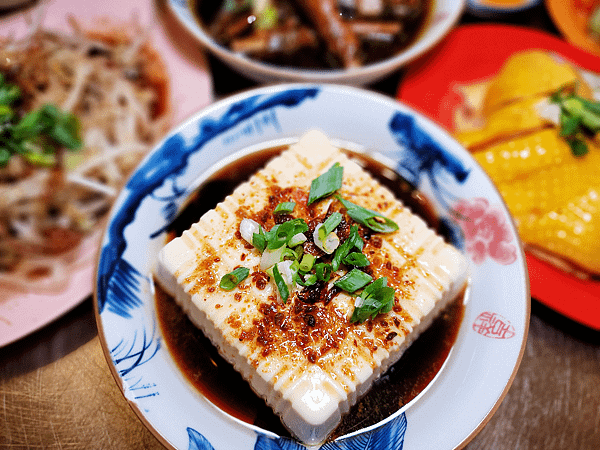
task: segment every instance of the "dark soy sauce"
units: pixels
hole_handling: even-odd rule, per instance
[[[203,333],[192,324],[175,301],[157,286],[156,297],[158,319],[165,342],[177,364],[191,384],[220,409],[241,420],[284,436],[290,436],[278,418],[262,399],[254,393],[247,382],[220,355]],[[456,339],[464,313],[463,299],[459,296],[411,346],[399,361],[377,380],[367,394],[354,405],[330,437],[332,439],[374,424],[388,417],[419,394],[437,374],[445,361]],[[178,236],[207,211],[215,206],[270,159],[286,147],[279,147],[263,150],[241,158],[217,172],[195,192],[170,228],[169,239]],[[384,165],[363,155],[348,152],[381,183],[393,191],[397,198],[428,222],[431,227],[438,230],[438,222],[426,199],[404,180]]]

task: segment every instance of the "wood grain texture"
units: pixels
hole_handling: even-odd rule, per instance
[[[84,304],[43,330],[10,346],[0,349],[0,449],[160,449],[165,448],[145,426],[129,406],[114,380],[97,338],[91,298]],[[522,362],[508,394],[489,422],[467,446],[466,450],[524,450],[533,449],[556,450],[593,450],[599,448],[600,438],[600,335],[572,323],[534,302],[528,340]]]
[[[506,397],[488,424],[467,446],[467,450],[484,449],[596,449],[600,447],[600,339],[598,335],[571,323],[534,303],[526,349],[517,375]]]

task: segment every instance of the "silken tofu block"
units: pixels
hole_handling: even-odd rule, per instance
[[[463,292],[468,278],[466,259],[458,250],[448,244],[356,163],[335,147],[319,131],[310,131],[295,144],[276,157],[179,237],[166,244],[159,254],[156,276],[163,288],[174,297],[196,326],[201,329],[223,355],[281,418],[283,424],[303,443],[312,444],[323,442],[340,421],[341,417],[387,368],[398,360],[406,349],[447,304]],[[304,218],[310,226],[309,240],[315,223],[321,223],[332,209],[344,212],[339,202],[331,197],[306,206],[312,180],[325,172],[337,161],[343,166],[343,183],[338,192],[344,199],[380,213],[398,223],[399,229],[391,233],[377,233],[361,228],[364,245],[363,252],[371,263],[365,270],[375,279],[385,276],[395,291],[393,310],[360,323],[351,323],[356,296],[332,287],[331,283],[349,269],[342,267],[321,290],[297,289],[283,302],[273,281],[260,267],[261,252],[241,238],[239,230],[241,219],[252,218],[268,231],[275,223],[274,205],[284,201],[297,202],[292,216]],[[219,287],[220,279],[237,267],[249,267],[250,275],[231,291]]]

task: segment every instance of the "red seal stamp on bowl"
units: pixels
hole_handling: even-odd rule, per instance
[[[482,312],[475,320],[472,326],[473,330],[486,337],[497,339],[508,339],[513,337],[516,333],[514,328],[510,321],[497,313],[489,312]]]

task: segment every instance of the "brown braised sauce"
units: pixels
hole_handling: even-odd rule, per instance
[[[156,299],[159,322],[165,342],[178,365],[187,378],[206,398],[224,411],[246,422],[285,436],[289,434],[273,411],[253,392],[248,384],[218,353],[212,344],[190,321],[173,299],[157,286]],[[462,298],[458,298],[443,313],[412,345],[398,362],[394,365],[377,381],[369,392],[351,409],[330,437],[334,438],[381,421],[414,398],[426,387],[439,371],[456,339],[464,311]],[[274,156],[285,148],[281,147],[264,150],[245,157],[223,168],[199,188],[173,223],[169,238],[177,236],[199,219],[202,214],[216,205],[240,183],[248,178]],[[434,228],[438,228],[437,220],[425,198],[397,175],[379,163],[362,155],[355,155],[357,161],[417,214],[423,218]]]
[[[244,53],[249,57],[275,66],[308,69],[340,69],[344,67],[343,58],[330,50],[331,39],[336,39],[332,36],[325,36],[315,24],[314,15],[299,7],[296,2],[280,1],[279,15],[287,31],[283,36],[277,34],[277,30],[272,30],[271,34],[265,30],[261,33],[254,32],[251,24],[255,17],[243,11],[233,12],[223,7],[224,1],[196,1],[194,3],[194,11],[199,22],[220,46]],[[433,14],[434,2],[425,0],[414,0],[410,2],[404,2],[405,13],[402,17],[392,14],[389,7],[377,17],[364,18],[350,7],[340,7],[338,27],[346,25],[352,29],[354,24],[362,28],[377,27],[379,31],[353,33],[356,37],[356,56],[362,65],[380,62],[396,55],[414,43],[423,33]],[[304,30],[309,30],[308,34],[318,36],[315,45],[301,46],[284,46],[278,51],[270,44],[259,51],[254,44],[253,51],[245,51],[233,43],[245,41],[254,36],[253,42],[257,43],[263,41],[258,36],[271,35],[269,42],[285,40],[284,36],[292,37]],[[386,26],[378,27],[383,24],[400,26],[397,31],[384,31]],[[343,32],[337,39],[343,39]],[[345,45],[339,41],[337,45]],[[332,22],[337,22],[334,16]]]

